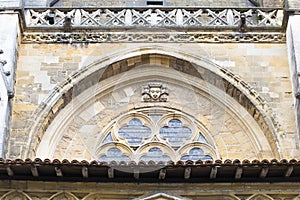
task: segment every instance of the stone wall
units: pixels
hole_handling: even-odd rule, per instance
[[[290,9],[294,9],[299,10],[300,8],[300,2],[297,0],[288,0],[288,8]]]
[[[24,2],[24,6],[27,7],[45,7],[47,6],[47,2],[49,1],[46,0],[25,0]]]
[[[188,200],[214,200],[225,199],[246,200],[244,199],[253,200],[264,199],[268,200],[285,199],[290,199],[299,200],[299,183],[214,183],[202,183],[198,184],[194,183],[172,183],[170,184],[161,182],[159,183],[107,183],[61,182],[10,181],[2,181],[0,183],[0,197],[6,200],[15,199],[29,199],[34,200],[43,199],[48,200],[71,199],[83,199],[90,200],[101,199],[105,200],[116,199],[148,199],[149,196],[153,200],[179,199]],[[163,196],[158,196],[155,198],[154,194],[163,193]]]
[[[22,6],[22,0],[1,0],[0,3],[0,7],[3,8],[17,8]]]
[[[253,5],[250,1],[244,0],[233,0],[229,1],[211,0],[189,0],[185,1],[177,0],[164,0],[164,5],[169,6],[209,6],[213,7],[222,6],[240,7],[244,7],[253,6]],[[61,2],[56,5],[67,6],[67,7],[72,6],[119,6],[123,7],[124,6],[145,6],[147,5],[146,0],[121,0],[117,1],[113,0],[102,1],[94,0],[89,1],[79,0],[62,0]],[[282,0],[266,0],[262,1],[255,1],[261,3],[261,6],[268,7],[281,7],[282,5]]]
[[[145,46],[144,44],[134,43],[103,43],[101,44],[22,44],[20,49],[16,85],[15,84],[16,94],[13,106],[13,115],[8,157],[12,158],[19,157],[21,153],[28,144],[28,126],[34,119],[34,113],[40,103],[47,97],[49,92],[55,85],[69,77],[72,73],[93,62],[105,57],[124,50],[134,49]],[[277,115],[282,131],[281,135],[277,135],[279,144],[285,158],[291,158],[299,156],[298,137],[296,133],[292,91],[286,48],[286,44],[252,44],[248,43],[242,44],[177,44],[167,43],[165,47],[173,50],[205,58],[230,70],[247,82],[263,96]],[[149,46],[164,46],[160,44],[149,44]]]
[[[0,73],[0,105],[0,156],[4,158],[6,147],[6,142],[9,130],[9,123],[11,111],[11,98],[13,97],[14,93],[13,89],[17,55],[18,55],[18,37],[19,31],[18,20],[18,15],[13,13],[5,12],[0,14],[0,24],[5,24],[5,26],[0,26],[0,48],[3,52],[0,56],[0,68],[1,66]]]

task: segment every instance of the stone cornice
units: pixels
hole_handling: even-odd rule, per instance
[[[52,161],[48,159],[42,160],[38,158],[32,160],[28,159],[24,160],[19,159],[13,160],[5,160],[0,157],[0,165],[1,169],[0,174],[1,180],[20,180],[49,181],[92,182],[121,182],[125,183],[132,182],[142,182],[155,183],[158,181],[167,183],[176,181],[176,183],[218,183],[222,182],[226,183],[231,182],[245,183],[250,182],[268,182],[279,183],[284,181],[285,183],[292,182],[299,182],[299,173],[292,172],[299,170],[299,161],[293,159],[288,161],[284,159],[280,161],[275,159],[271,160],[255,160],[251,161],[247,160],[225,160],[207,161],[205,162],[200,160],[194,161],[189,160],[185,162],[180,161],[176,162],[156,162],[152,161],[146,162],[119,162],[113,161],[109,163],[97,161],[80,161],[74,160],[70,161],[65,159],[61,161],[57,159]],[[146,178],[140,174],[147,174]],[[115,171],[123,172],[121,175]],[[38,172],[43,170],[43,174]]]
[[[70,43],[68,44],[76,43],[105,43],[109,42],[118,43],[126,42],[135,43],[153,43],[157,42],[162,43],[213,43],[249,43],[247,42],[256,43],[285,43],[286,39],[286,35],[283,33],[277,32],[249,32],[245,33],[237,32],[187,32],[133,32],[126,31],[124,32],[74,32],[70,33],[62,32],[27,32],[23,33],[22,43]]]

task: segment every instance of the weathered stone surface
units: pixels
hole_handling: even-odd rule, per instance
[[[23,6],[30,7],[46,7],[47,5],[47,0],[25,0],[24,3],[25,5]]]
[[[251,1],[235,0],[230,1],[208,0],[189,0],[185,1],[175,0],[164,0],[162,5],[169,6],[213,6],[211,7],[220,6],[242,7],[250,6],[254,6],[254,5]],[[117,1],[111,0],[103,1],[91,0],[93,1],[75,0],[72,1],[62,0],[60,5],[59,3],[56,5],[66,6],[70,7],[71,6],[121,6],[147,6],[147,1],[141,0],[121,0]],[[271,7],[280,6],[282,5],[281,0],[265,0],[263,1],[253,1],[254,2],[262,2],[262,6]]]
[[[22,0],[1,0],[0,3],[0,8],[18,8],[22,6]]]
[[[289,9],[298,10],[300,10],[300,2],[297,0],[288,0],[287,3]]]
[[[291,111],[288,118],[285,110],[292,109],[293,101],[290,95],[292,91],[291,85],[288,80],[289,74],[286,52],[286,46],[283,44],[187,44],[183,45],[174,43],[169,43],[167,47],[210,59],[229,69],[246,81],[255,89],[259,92],[261,96],[267,100],[276,114],[282,129],[289,133],[285,138],[278,138],[282,143],[282,148],[284,157],[292,157],[298,154],[296,149],[296,151],[291,152],[286,145],[290,145],[290,137],[294,138],[296,133],[294,122],[294,116]],[[93,62],[122,49],[138,48],[143,46],[143,44],[124,43],[120,44],[104,43],[106,44],[90,44],[87,46],[64,44],[22,44],[20,50],[19,63],[17,75],[16,90],[16,99],[15,103],[18,112],[27,113],[25,118],[30,119],[33,113],[29,108],[39,105],[49,92],[55,85],[64,80],[75,71]],[[91,80],[100,80],[104,78],[128,69],[132,68],[140,63],[151,63],[166,66],[172,65],[180,67],[184,70],[185,63],[178,63],[163,56],[153,57],[142,56],[130,59],[125,63],[117,63],[103,73],[87,79],[76,87],[73,94],[66,98],[72,98],[73,95],[94,84]],[[238,96],[241,104],[246,103],[242,96],[234,91],[232,95]],[[107,99],[106,107],[116,104],[115,100]],[[120,103],[129,101],[121,98],[120,98]],[[32,106],[22,108],[23,103]],[[232,128],[229,130],[235,130],[238,134],[241,130]],[[192,71],[186,71],[187,74],[196,74]],[[79,145],[76,147],[83,146],[80,143],[73,143]],[[13,115],[13,119],[17,119],[17,115]],[[257,118],[258,122],[261,120],[258,114]],[[240,158],[237,150],[235,155]],[[66,148],[61,146],[61,151]],[[211,122],[205,120],[209,125]],[[109,113],[104,112],[105,116]],[[110,117],[105,119],[109,121]],[[132,107],[128,105],[126,108]],[[233,64],[228,65],[229,62]],[[62,156],[65,154],[58,154]]]
[[[1,180],[0,184],[1,188],[0,192],[1,198],[6,200],[15,199],[28,199],[28,197],[34,200],[45,199],[84,199],[89,200],[102,199],[106,200],[113,199],[141,199],[152,196],[155,194],[163,194],[167,197],[179,197],[183,199],[202,199],[206,200],[231,199],[241,200],[246,199],[299,199],[299,183],[275,183],[271,184],[267,183],[212,183],[174,183],[170,184],[160,183],[99,183],[87,182],[83,183],[77,182],[58,182],[22,181],[14,181],[16,180],[6,181]],[[18,191],[14,189],[18,187]],[[162,199],[160,195],[158,199]],[[163,198],[167,200],[171,198]]]

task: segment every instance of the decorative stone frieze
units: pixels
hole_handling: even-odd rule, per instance
[[[228,33],[223,32],[219,33],[213,32],[192,32],[188,33],[178,32],[171,33],[163,32],[146,32],[142,33],[132,32],[94,32],[90,33],[80,32],[65,33],[57,32],[50,32],[46,33],[38,32],[27,32],[23,34],[22,42],[25,43],[89,43],[126,42],[132,42],[153,43],[155,42],[166,43],[170,42],[175,43],[179,43],[183,42],[188,43],[222,43],[226,42],[237,43],[246,43],[250,42],[257,43],[285,43],[286,39],[286,35],[283,33],[263,33],[259,32],[251,33],[242,33],[238,32]]]
[[[88,200],[102,199],[106,200],[111,199],[131,199],[154,200],[170,199],[174,200],[201,199],[205,200],[218,199],[228,199],[241,200],[245,199],[254,200],[263,199],[267,200],[280,199],[299,199],[299,184],[295,183],[280,183],[276,184],[262,183],[242,183],[236,184],[232,183],[228,186],[224,183],[174,183],[170,184],[154,183],[124,183],[118,184],[114,183],[74,182],[59,182],[49,181],[45,182],[23,181],[1,181],[1,199],[5,200],[18,199],[35,200],[39,199],[52,200],[64,199],[77,200],[81,199]],[[19,189],[12,188],[8,188],[10,183]],[[45,185],[46,189],[37,187],[41,185]],[[118,188],[118,192],[115,192],[116,185]],[[286,188],[284,193],[282,192],[282,188]],[[163,193],[157,193],[157,191],[163,191]],[[244,190],[246,186],[248,190]]]

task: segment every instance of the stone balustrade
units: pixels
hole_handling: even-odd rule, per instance
[[[203,29],[228,29],[241,28],[242,26],[254,29],[256,28],[263,29],[281,28],[283,19],[283,9],[278,9],[250,8],[245,9],[237,8],[238,9],[220,8],[174,8],[167,7],[163,8],[88,8],[72,9],[68,8],[50,9],[43,9],[33,8],[24,10],[25,22],[27,28],[62,28],[68,26],[72,26],[72,28],[90,28],[94,29],[113,28],[137,28],[141,27],[146,28],[180,28]]]

